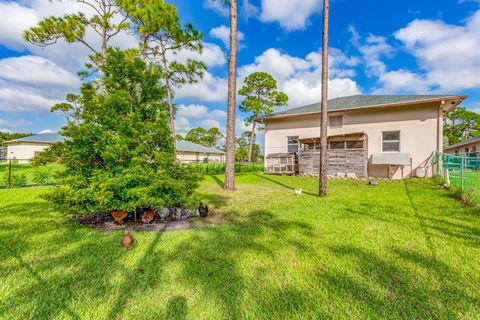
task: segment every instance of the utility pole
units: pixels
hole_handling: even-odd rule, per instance
[[[327,193],[327,177],[328,163],[327,164],[328,141],[327,131],[328,121],[328,63],[329,19],[329,0],[324,0],[323,13],[323,34],[322,57],[322,89],[321,108],[320,141],[320,159],[319,182],[319,197],[326,197]]]

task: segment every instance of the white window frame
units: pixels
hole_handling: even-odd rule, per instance
[[[389,153],[400,153],[401,151],[401,130],[389,130],[387,131],[382,131],[381,134],[381,148],[382,152]],[[384,142],[397,142],[398,140],[398,151],[385,151],[384,148]],[[397,140],[384,140],[384,133],[388,133],[391,132],[398,132],[399,139]]]
[[[295,144],[290,144],[289,142],[289,138],[291,138],[296,137],[297,139],[297,151],[295,151],[295,153],[299,152],[300,148],[300,143],[299,141],[300,137],[298,136],[287,136],[286,139],[286,152],[288,153],[292,153],[289,150],[289,146],[292,145],[292,146]]]

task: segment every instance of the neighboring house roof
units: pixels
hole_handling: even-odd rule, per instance
[[[183,140],[179,140],[176,144],[176,150],[182,152],[191,152],[206,153],[225,154],[225,152],[217,149],[215,148],[208,147],[190,142],[190,141]]]
[[[44,134],[39,134],[25,137],[13,140],[7,141],[7,143],[20,142],[26,142],[45,143],[52,144],[58,142],[63,142],[65,138],[61,135],[56,133],[42,133]],[[207,147],[183,140],[179,140],[181,141],[177,141],[176,150],[183,152],[189,152],[210,153],[223,154],[226,152],[213,148]]]
[[[478,137],[473,137],[466,140],[462,142],[446,147],[445,150],[447,150],[463,146],[474,143],[479,142],[480,142],[480,136]]]
[[[20,142],[30,142],[41,143],[52,144],[58,142],[63,142],[65,138],[61,135],[57,133],[43,133],[41,134],[33,135],[8,141],[5,142],[7,143]]]
[[[458,100],[455,106],[464,100],[467,96],[447,95],[355,95],[328,100],[328,111],[339,111],[370,108],[390,106],[406,105],[416,103],[422,103],[446,100]],[[320,112],[321,102],[277,112],[267,116],[256,119],[258,120],[286,116],[290,116],[314,113]]]

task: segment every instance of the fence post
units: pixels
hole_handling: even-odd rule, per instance
[[[464,179],[465,180],[464,174],[465,168],[464,169],[465,163],[465,159],[463,156],[461,159],[461,187],[463,192],[465,184],[465,183]]]
[[[12,188],[11,187],[11,173],[12,165],[12,161],[10,158],[8,161],[8,189]]]

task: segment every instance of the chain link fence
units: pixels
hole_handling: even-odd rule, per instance
[[[63,168],[58,164],[53,164],[35,167],[26,160],[20,159],[12,160],[0,160],[0,189],[5,189],[36,186],[48,186],[57,185],[58,181],[55,174]],[[192,163],[183,165],[187,166],[194,172],[205,175],[225,174],[226,165],[221,163]],[[260,172],[264,172],[264,167],[263,163],[235,163],[235,173]]]
[[[473,201],[480,203],[480,156],[476,154],[467,154],[463,155],[451,154],[439,154],[436,156],[437,170],[437,175],[443,176],[445,179],[447,184],[456,190],[468,193],[471,197]]]
[[[14,159],[12,160],[4,160],[0,161],[0,189],[5,189],[35,186],[45,186],[56,185],[58,182],[56,178],[56,173],[61,169],[61,165],[55,164],[45,165],[47,166],[33,167],[27,160],[21,159]]]

